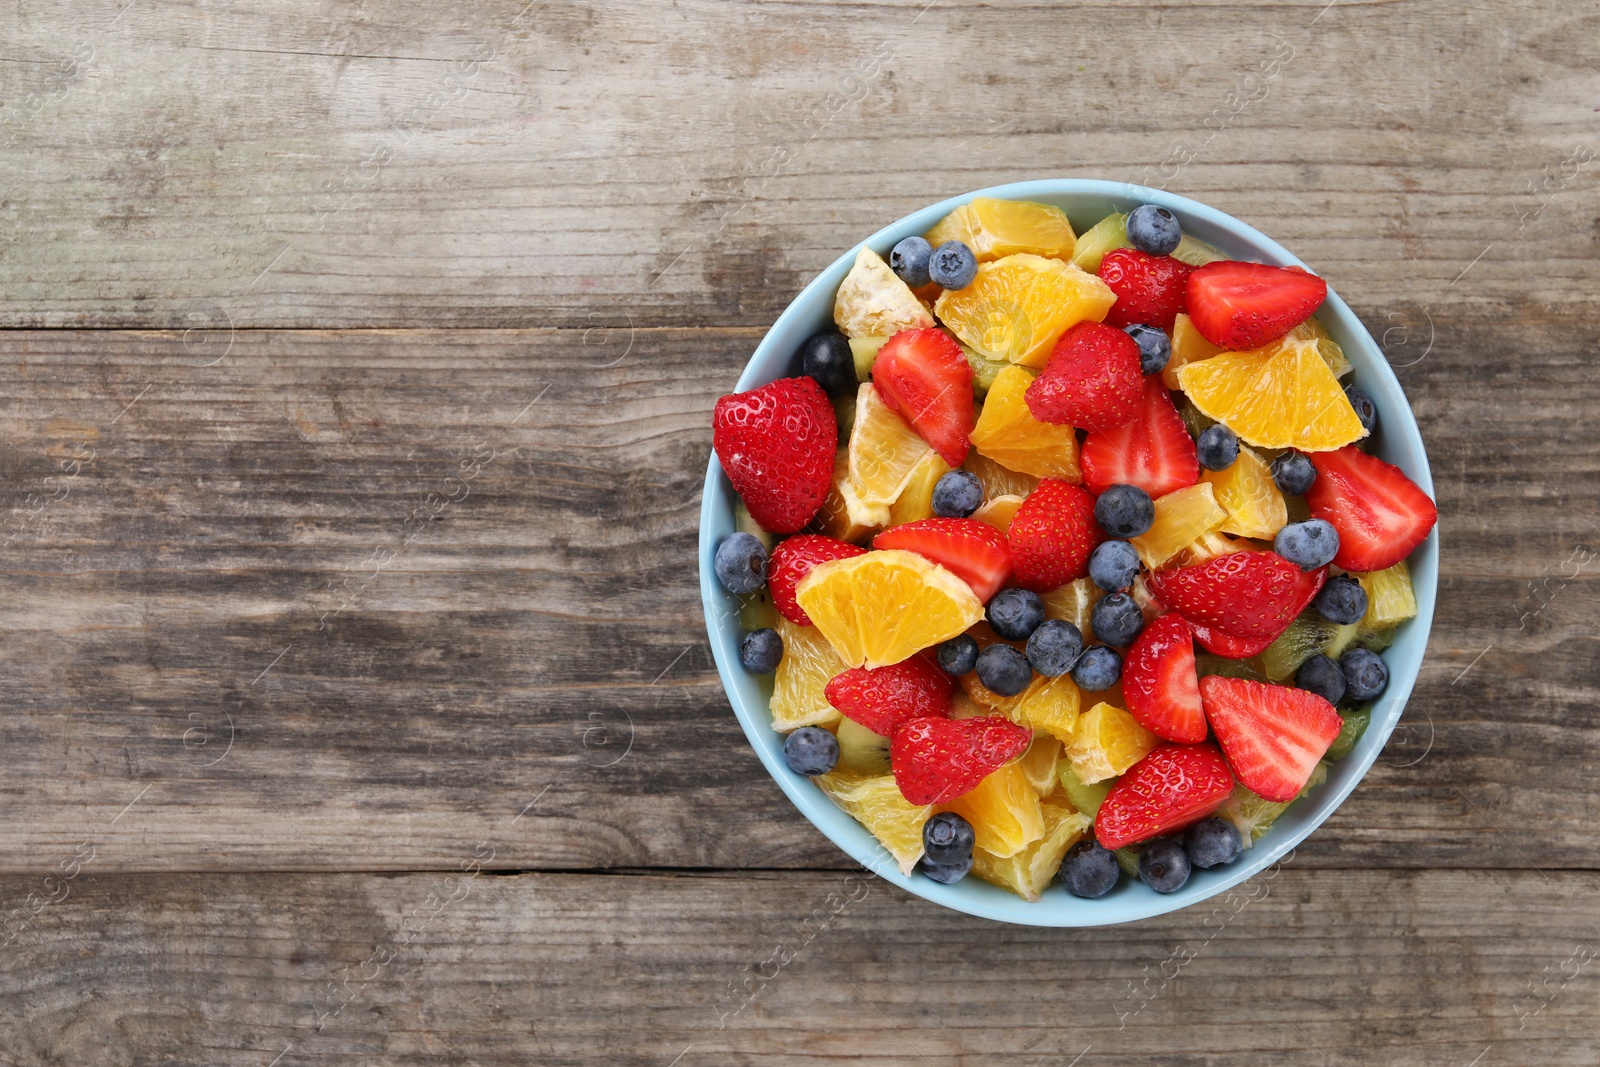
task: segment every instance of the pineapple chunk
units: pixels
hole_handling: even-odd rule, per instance
[[[1178,369],[1190,362],[1206,359],[1225,351],[1205,339],[1199,332],[1188,315],[1181,313],[1176,316],[1171,339],[1171,356],[1167,365],[1161,372],[1163,382],[1172,391],[1180,388],[1177,375]]]
[[[823,695],[827,682],[847,668],[816,626],[800,626],[780,617],[776,627],[783,643],[783,654],[775,674],[773,695],[770,705],[774,730],[788,732],[807,725],[832,726],[842,717]]]
[[[1073,265],[1090,273],[1097,273],[1105,254],[1117,248],[1130,247],[1126,232],[1126,215],[1121,213],[1111,213],[1078,238],[1072,258]]]
[[[1245,537],[1272,539],[1287,522],[1286,503],[1272,476],[1270,469],[1260,456],[1247,447],[1241,445],[1236,461],[1223,471],[1202,470],[1202,481],[1212,486],[1216,503],[1228,513],[1219,529],[1223,532]]]
[[[815,782],[834,803],[864,826],[894,858],[902,874],[911,875],[923,853],[922,827],[932,811],[931,807],[911,805],[904,797],[891,774],[869,777],[836,770],[816,778]]]
[[[978,848],[974,849],[972,873],[986,881],[1010,890],[1029,902],[1040,900],[1044,891],[1055,877],[1067,852],[1091,828],[1091,819],[1063,804],[1047,802],[1042,805],[1044,829],[1039,839],[1013,856],[1002,859]]]
[[[834,321],[846,337],[889,336],[906,329],[925,328],[936,325],[933,316],[911,290],[873,249],[862,247],[853,266],[839,286],[834,307]]]
[[[1154,522],[1147,532],[1130,540],[1145,565],[1153,569],[1158,567],[1197,539],[1218,529],[1227,518],[1227,513],[1216,501],[1212,485],[1206,481],[1172,492],[1154,500]]]
[[[939,810],[960,813],[973,827],[977,847],[999,858],[1014,856],[1043,835],[1044,827],[1040,799],[1018,761],[1012,761],[986,776],[975,789],[940,806]]]
[[[1030,747],[1018,761],[1034,790],[1043,800],[1059,789],[1058,765],[1061,759],[1062,745],[1060,740],[1046,733],[1036,732]]]
[[[1161,739],[1139,724],[1126,710],[1101,702],[1080,717],[1066,751],[1066,756],[1080,781],[1090,785],[1124,773],[1159,744]]]
[[[1360,624],[1363,631],[1376,631],[1392,627],[1417,615],[1418,607],[1407,564],[1403,560],[1384,570],[1356,576],[1369,597],[1368,609]]]
[[[930,450],[913,470],[909,481],[898,497],[889,507],[888,527],[933,517],[932,496],[935,487],[940,478],[952,468],[936,453]]]

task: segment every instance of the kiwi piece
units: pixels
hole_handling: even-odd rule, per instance
[[[866,336],[850,338],[848,342],[853,356],[858,382],[865,382],[869,380],[872,366],[880,349],[890,338],[886,336]]]
[[[1070,762],[1064,760],[1059,764],[1058,775],[1063,790],[1075,809],[1092,820],[1096,815],[1111,787],[1116,782],[1114,778],[1091,784],[1084,783],[1074,770]]]
[[[1126,214],[1112,213],[1078,237],[1075,243],[1072,261],[1074,265],[1090,273],[1097,273],[1105,254],[1117,248],[1130,247],[1126,230]]]
[[[1196,657],[1197,674],[1201,677],[1212,675],[1256,681],[1265,681],[1265,676],[1258,659],[1234,660],[1211,653],[1197,650]]]
[[[1329,760],[1339,760],[1349,754],[1370,723],[1370,706],[1364,706],[1344,714],[1341,718],[1342,725],[1340,731],[1325,754]]]
[[[1128,876],[1135,879],[1139,879],[1139,857],[1142,850],[1142,844],[1135,844],[1114,850],[1114,855],[1119,866]]]
[[[1302,665],[1325,649],[1336,627],[1313,608],[1303,612],[1289,626],[1260,656],[1264,672],[1269,680],[1276,682],[1291,678]]]
[[[874,732],[846,717],[841,717],[838,723],[836,734],[840,752],[838,766],[843,769],[866,776],[876,776],[890,773],[890,739]]]

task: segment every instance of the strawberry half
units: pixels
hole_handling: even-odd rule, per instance
[[[1300,268],[1289,268],[1235,261],[1218,261],[1196,268],[1187,279],[1187,313],[1198,331],[1211,343],[1230,350],[1254,349],[1278,339],[1311,316],[1326,298],[1326,281]]]
[[[935,517],[902,524],[878,534],[873,540],[874,548],[908,550],[946,568],[967,583],[979,600],[986,603],[1009,580],[1012,570],[1012,556],[1006,537],[993,527],[975,519]]]
[[[768,585],[777,611],[790,622],[804,626],[811,626],[811,620],[797,602],[795,592],[797,585],[814,567],[822,562],[853,557],[865,553],[865,548],[826,536],[809,534],[791,537],[779,543],[772,552],[768,567]]]
[[[1125,657],[1121,678],[1127,709],[1136,721],[1165,740],[1188,744],[1204,741],[1208,732],[1199,691],[1193,637],[1190,627],[1180,615],[1170,612],[1150,623],[1138,636]]]
[[[1013,571],[1018,584],[1036,592],[1047,592],[1086,575],[1089,555],[1105,536],[1094,519],[1094,500],[1081,486],[1058,479],[1044,479],[1024,500],[1016,512],[1008,532]]]
[[[1157,374],[1144,380],[1139,411],[1131,421],[1113,430],[1088,433],[1081,450],[1080,461],[1085,486],[1097,495],[1114,484],[1132,484],[1144,489],[1153,499],[1196,483],[1200,479],[1195,444]]]
[[[938,327],[903,331],[893,336],[879,351],[872,368],[872,380],[879,393],[952,468],[963,463],[970,445],[969,436],[975,424],[972,370],[956,340]]]
[[[1138,323],[1156,326],[1171,334],[1177,314],[1185,311],[1187,298],[1186,282],[1195,268],[1169,256],[1153,256],[1133,248],[1119,248],[1107,253],[1101,262],[1098,275],[1118,297],[1104,320],[1108,326],[1119,328]]]
[[[716,402],[712,419],[714,450],[735,491],[744,501],[753,519],[763,528],[777,534],[794,534],[817,513],[831,486],[838,431],[836,417],[827,396],[814,379],[804,376],[776,380],[755,390],[724,396]]]
[[[1207,651],[1227,659],[1248,659],[1262,653],[1276,640],[1276,635],[1270,637],[1242,638],[1209,626],[1191,623],[1195,638]]]
[[[1137,416],[1142,390],[1140,349],[1128,333],[1088,320],[1074,325],[1059,338],[1041,375],[1026,389],[1025,402],[1033,417],[1043,422],[1068,425],[1089,430],[1114,430]]]
[[[1205,712],[1234,773],[1245,786],[1267,800],[1281,803],[1291,801],[1302,791],[1316,765],[1341,730],[1341,719],[1327,700],[1305,690],[1235,678],[1208,676],[1199,682]]]
[[[890,755],[893,774],[905,799],[916,806],[947,802],[973,790],[988,774],[1021,755],[1033,740],[1031,731],[997,715],[956,720],[930,717],[910,719],[895,730],[891,739]]]
[[[924,654],[917,654],[897,664],[876,669],[850,668],[828,681],[824,691],[827,701],[849,719],[880,735],[889,736],[903,723],[918,717],[947,717],[951,704],[953,681]]]
[[[1334,563],[1347,571],[1364,572],[1383,570],[1408,556],[1427,536],[1437,522],[1437,505],[1397,467],[1349,445],[1335,451],[1309,454],[1318,476],[1304,497],[1313,516],[1330,522],[1339,534],[1340,545]]]
[[[1144,757],[1112,786],[1095,816],[1095,836],[1103,848],[1115,849],[1179,830],[1215,812],[1232,792],[1235,783],[1221,752],[1212,744],[1185,745],[1169,744],[1157,748]]]
[[[1272,551],[1240,551],[1190,566],[1153,572],[1148,580],[1152,592],[1163,605],[1176,611],[1197,628],[1207,627],[1236,638],[1271,641],[1281,634],[1321,588],[1326,578],[1326,567],[1307,572]]]

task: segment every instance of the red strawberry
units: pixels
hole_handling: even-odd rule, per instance
[[[1081,487],[1059,479],[1044,479],[1026,498],[1018,509],[1009,528],[1009,541],[1015,578],[1020,585],[1036,592],[1047,592],[1086,575],[1089,555],[1105,536],[1095,521],[1093,498]]]
[[[1279,338],[1311,316],[1326,298],[1326,281],[1300,268],[1220,260],[1195,269],[1187,279],[1188,313],[1197,330],[1210,342],[1231,350],[1254,349]]]
[[[1252,638],[1242,638],[1202,624],[1190,624],[1196,639],[1207,651],[1227,659],[1248,659],[1261,653],[1276,640],[1276,636]]]
[[[948,716],[953,688],[952,680],[922,653],[896,664],[876,669],[851,668],[832,678],[825,687],[826,700],[846,717],[880,735],[890,736],[898,726],[914,718]]]
[[[1154,374],[1144,381],[1140,411],[1129,423],[1107,432],[1090,432],[1085,439],[1080,455],[1084,484],[1097,495],[1113,484],[1132,484],[1144,489],[1153,499],[1196,483],[1200,479],[1195,445],[1159,377]]]
[[[937,327],[902,331],[882,346],[872,366],[872,381],[884,401],[907,420],[916,432],[953,468],[963,463],[969,448],[969,436],[975,424],[972,370],[956,340]]]
[[[1127,709],[1137,722],[1166,740],[1188,744],[1205,741],[1207,729],[1200,698],[1192,633],[1189,626],[1179,614],[1169,613],[1158,618],[1141,632],[1126,655],[1121,678]]]
[[[1104,320],[1108,326],[1119,328],[1138,323],[1156,326],[1170,333],[1177,314],[1186,310],[1186,282],[1194,268],[1169,256],[1156,257],[1132,248],[1119,248],[1107,253],[1100,264],[1099,276],[1116,294],[1117,299]]]
[[[1111,787],[1095,817],[1095,836],[1103,848],[1115,849],[1179,830],[1213,813],[1229,797],[1235,783],[1221,752],[1212,744],[1184,745],[1166,744],[1147,754]]]
[[[1011,550],[1005,536],[993,527],[974,519],[935,517],[902,524],[878,534],[873,541],[874,548],[908,550],[944,567],[966,582],[980,601],[986,602],[1010,579],[1012,568]]]
[[[1270,641],[1278,636],[1309,603],[1326,580],[1326,567],[1307,572],[1272,551],[1243,551],[1212,558],[1197,565],[1153,572],[1149,579],[1151,591],[1162,604],[1179,613],[1199,630],[1205,626],[1235,638]]]
[[[1312,516],[1330,522],[1339,534],[1340,546],[1333,563],[1346,570],[1364,572],[1386,569],[1403,559],[1425,539],[1438,518],[1435,503],[1397,467],[1348,445],[1336,451],[1310,454],[1318,477],[1305,495]]]
[[[777,380],[755,390],[724,396],[717,401],[713,415],[713,448],[725,472],[755,521],[763,528],[777,534],[795,533],[817,513],[831,486],[838,431],[835,413],[824,391],[815,380],[804,376]]]
[[[1069,425],[1090,430],[1111,430],[1126,424],[1138,413],[1142,382],[1139,347],[1128,334],[1093,321],[1080,322],[1061,335],[1042,373],[1026,390],[1025,401],[1033,416],[1043,422]]]
[[[1293,800],[1304,787],[1316,765],[1341,730],[1341,720],[1327,699],[1305,690],[1235,678],[1208,676],[1199,682],[1205,711],[1234,773],[1245,786],[1267,800],[1281,803]]]
[[[819,563],[861,555],[866,549],[827,536],[807,534],[788,538],[778,544],[772,552],[768,567],[768,584],[777,611],[785,618],[798,625],[809,626],[812,622],[797,602],[794,592],[800,581]]]
[[[899,726],[892,735],[890,752],[892,772],[905,799],[916,806],[942,803],[970,792],[990,773],[1023,753],[1032,741],[1031,731],[996,715],[956,720],[932,717],[914,718]]]

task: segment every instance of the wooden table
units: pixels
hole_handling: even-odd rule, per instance
[[[1593,591],[1599,495],[1600,75],[1595,8],[1562,0],[1294,0],[1268,5],[1182,0],[1027,6],[970,2],[300,2],[20,3],[1,14],[0,486],[3,490],[0,1064],[101,1065],[898,1063],[1592,1065],[1600,1061],[1600,606]],[[1204,200],[1278,237],[1330,280],[1382,340],[1422,423],[1441,505],[1443,574],[1429,657],[1402,727],[1354,796],[1288,862],[1225,909],[1091,931],[1018,929],[949,913],[855,872],[771,784],[736,725],[708,655],[693,560],[710,410],[777,313],[838,252],[910,209],[977,186],[1061,174],[1144,181]]]

